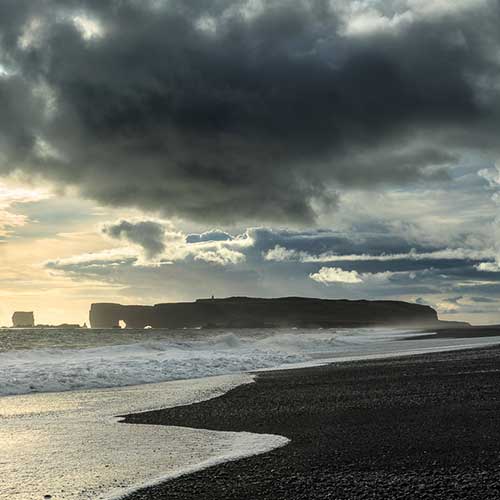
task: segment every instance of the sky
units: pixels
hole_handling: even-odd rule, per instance
[[[154,303],[236,295],[405,300],[433,306],[443,319],[500,324],[500,1],[494,0],[50,0],[0,0],[0,324],[7,325],[14,310],[34,310],[38,323],[85,322],[91,302]]]

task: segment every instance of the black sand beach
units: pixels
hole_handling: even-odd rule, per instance
[[[221,430],[279,434],[292,439],[287,446],[262,455],[220,465],[143,490],[129,496],[129,500],[160,499],[232,499],[413,499],[500,499],[500,347],[448,353],[441,353],[388,360],[357,362],[297,370],[260,373],[255,384],[239,387],[221,397],[200,404],[128,416],[125,422],[172,425]]]

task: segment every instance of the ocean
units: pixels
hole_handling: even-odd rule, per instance
[[[57,392],[101,388],[108,388],[246,372],[256,370],[291,365],[342,356],[382,355],[411,350],[414,342],[398,342],[413,333],[409,330],[379,328],[375,329],[302,330],[296,329],[257,330],[131,330],[110,329],[106,330],[84,329],[0,329],[0,396],[44,392]],[[462,346],[464,341],[436,340],[425,344],[426,348]]]

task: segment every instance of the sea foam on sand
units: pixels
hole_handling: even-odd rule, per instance
[[[54,500],[100,500],[118,498],[138,488],[227,461],[265,452],[286,444],[288,439],[280,436],[230,432],[222,432],[166,426],[120,424],[117,415],[188,404],[218,396],[239,385],[253,382],[253,376],[241,374],[184,381],[178,381],[123,388],[3,397],[0,402],[0,499],[23,500],[51,495]]]

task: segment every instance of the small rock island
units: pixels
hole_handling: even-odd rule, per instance
[[[400,301],[336,300],[294,297],[268,299],[264,298],[232,297],[220,299],[199,299],[194,302],[156,304],[152,306],[132,305],[124,305],[112,303],[95,303],[90,306],[90,323],[92,328],[117,328],[121,324],[128,328],[194,328],[199,327],[212,328],[321,327],[357,327],[395,325],[406,325],[428,327],[440,324],[436,310],[428,306]]]
[[[33,311],[28,312],[22,311],[15,311],[12,317],[12,323],[13,327],[20,328],[30,328],[35,326],[35,320]]]

